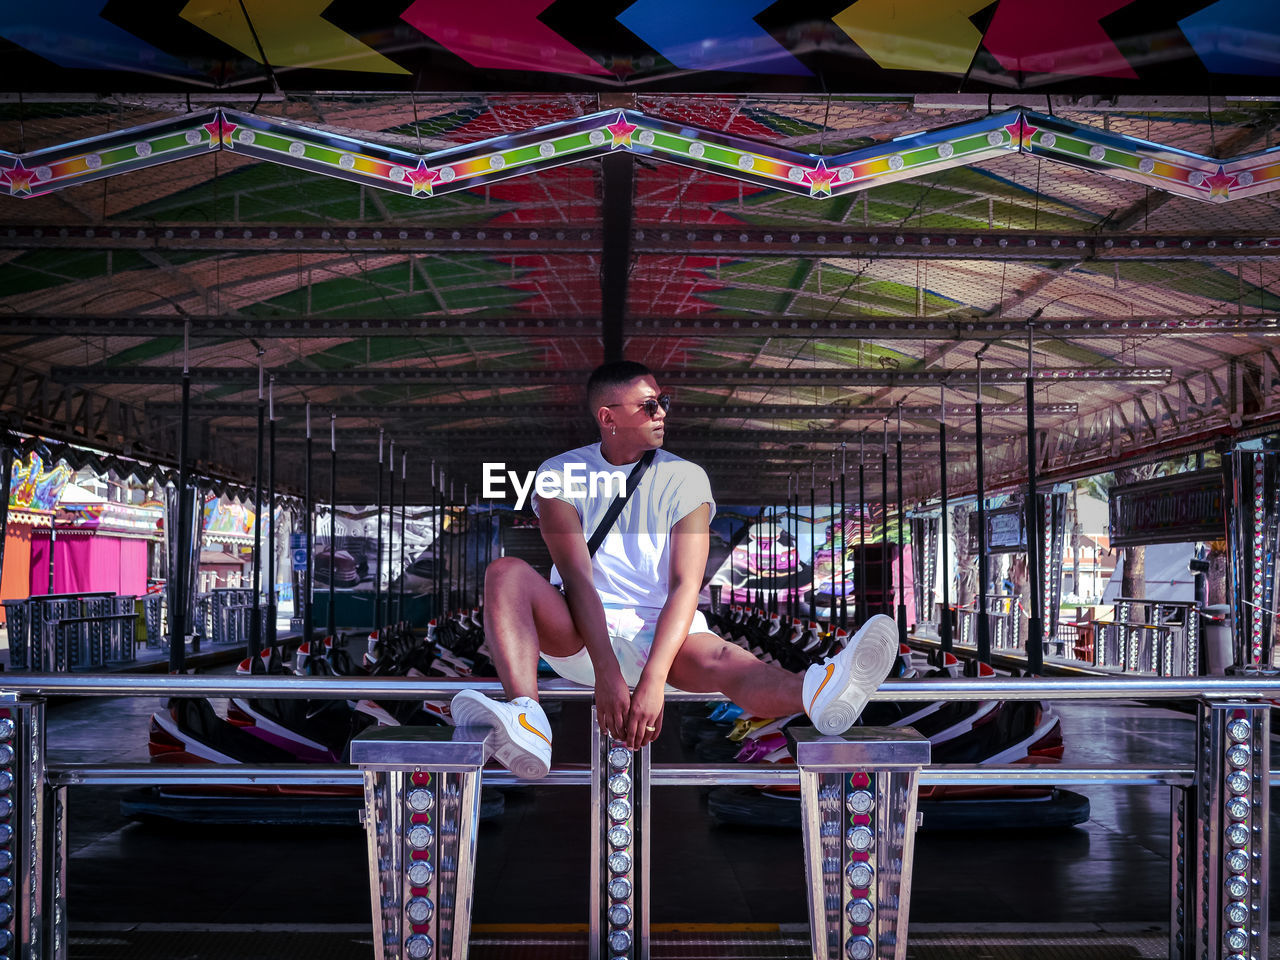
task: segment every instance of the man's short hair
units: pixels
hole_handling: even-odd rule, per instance
[[[605,393],[616,387],[624,386],[639,378],[652,376],[651,370],[641,363],[623,360],[606,363],[596,368],[592,373],[587,383],[587,400],[588,406],[593,415]]]

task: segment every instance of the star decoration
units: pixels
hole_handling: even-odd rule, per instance
[[[632,135],[639,127],[627,121],[624,114],[620,112],[616,120],[605,128],[610,134],[612,139],[610,147],[611,150],[620,146],[633,147]]]
[[[218,112],[210,123],[203,124],[203,128],[209,133],[211,150],[224,143],[229,148],[234,149],[234,145],[230,134],[239,126],[226,119],[222,111]]]
[[[417,196],[422,192],[427,196],[433,196],[433,184],[439,179],[439,174],[434,170],[428,169],[424,160],[420,159],[417,168],[406,171],[404,179],[413,185],[411,196]]]
[[[1008,131],[1015,147],[1031,149],[1031,136],[1040,129],[1027,123],[1024,117],[1020,116],[1015,122],[1005,126],[1004,129]]]
[[[24,166],[20,158],[15,158],[15,165],[7,170],[0,171],[0,181],[8,184],[10,191],[10,195],[15,196],[21,193],[30,193],[32,182],[35,176],[35,171],[29,169]]]
[[[1223,165],[1219,165],[1216,173],[1206,178],[1203,183],[1210,188],[1209,198],[1220,198],[1225,200],[1230,198],[1229,193],[1230,188],[1238,184],[1238,177],[1225,173]]]
[[[832,182],[835,178],[837,172],[826,167],[824,158],[820,158],[816,167],[804,173],[804,179],[810,186],[810,196],[831,195],[832,189]]]

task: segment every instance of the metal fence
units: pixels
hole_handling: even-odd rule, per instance
[[[1270,766],[1270,704],[1280,696],[1280,677],[1245,676],[1204,678],[992,678],[895,681],[883,684],[874,699],[927,702],[942,700],[1198,700],[1199,731],[1194,765],[1179,768],[1089,767],[967,764],[923,767],[920,784],[992,784],[1033,783],[1157,785],[1172,789],[1169,957],[1188,959],[1268,956],[1269,784],[1276,777]],[[360,773],[350,766],[158,768],[147,764],[47,764],[42,696],[135,696],[264,697],[407,700],[446,698],[464,687],[501,695],[498,682],[400,678],[306,677],[109,676],[111,675],[0,675],[0,778],[11,785],[12,819],[26,832],[0,841],[12,863],[13,888],[3,899],[18,902],[12,934],[29,960],[63,960],[67,955],[66,789],[80,784],[145,784],[360,783]],[[646,754],[641,761],[653,786],[738,783],[789,784],[800,782],[796,768],[726,764],[650,764]],[[553,680],[539,686],[543,699],[591,700],[593,689]],[[571,767],[552,770],[544,785],[591,783],[592,771]],[[485,774],[486,783],[517,783],[508,773]],[[674,693],[668,699],[706,701],[706,694]],[[902,885],[910,884],[910,856],[902,857]],[[643,954],[627,950],[628,960],[641,960]],[[381,881],[371,870],[371,888]]]
[[[1055,632],[1045,640],[1045,653],[1061,661],[1122,672],[1167,677],[1190,677],[1199,676],[1204,642],[1203,613],[1197,603],[1177,601],[1152,601],[1118,597],[1111,618],[1059,620]],[[1021,653],[1023,648],[1022,617],[1015,597],[989,598],[988,613],[993,652]],[[958,646],[976,648],[976,609],[957,609],[958,631],[954,641]]]
[[[89,669],[135,659],[137,614],[135,606],[137,598],[106,593],[34,596],[24,600],[4,601],[10,652],[10,669],[46,672],[63,672],[73,669]]]

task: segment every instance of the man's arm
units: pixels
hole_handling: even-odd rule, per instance
[[[610,642],[602,603],[594,586],[591,558],[578,514],[574,507],[559,499],[539,498],[540,531],[563,582],[566,599],[577,631],[583,639],[592,662],[596,680],[597,717],[602,730],[612,735],[622,735],[630,703],[630,694]]]
[[[655,739],[660,731],[666,679],[672,664],[687,636],[696,610],[708,555],[710,506],[705,502],[675,524],[671,532],[668,576],[669,592],[655,627],[655,635],[645,667],[632,697],[626,732],[628,745],[636,749]]]

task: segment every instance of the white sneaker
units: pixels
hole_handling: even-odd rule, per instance
[[[843,733],[856,721],[872,694],[886,677],[898,651],[898,634],[896,622],[889,616],[877,615],[871,618],[857,632],[840,653],[808,668],[803,681],[803,697],[806,712],[820,733],[831,735]]]
[[[538,702],[526,697],[516,698],[509,702],[495,701],[473,690],[462,690],[452,699],[450,711],[455,727],[471,726],[493,729],[497,739],[494,756],[502,765],[522,779],[537,779],[545,776],[549,770],[552,752],[550,727],[545,714]]]

